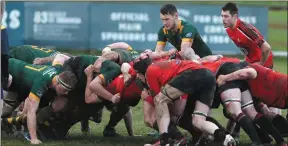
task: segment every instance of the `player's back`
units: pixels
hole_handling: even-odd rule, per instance
[[[140,99],[142,90],[138,87],[136,83],[136,79],[135,78],[131,79],[131,82],[125,86],[124,81],[124,77],[122,73],[121,75],[117,76],[106,88],[107,90],[113,94],[120,93],[121,98],[121,102],[125,102],[129,103]]]
[[[189,69],[193,69],[191,70],[197,69],[204,68],[203,66],[192,61],[187,60],[183,60],[173,59],[174,60],[163,61],[159,61],[152,64],[148,67],[147,72],[149,72],[148,74],[153,76],[157,76],[157,77],[162,84],[166,84],[169,80],[186,70]]]
[[[30,87],[36,82],[40,82],[44,81],[48,82],[52,81],[52,78],[59,73],[62,72],[62,68],[54,67],[46,65],[34,65],[14,58],[10,58],[9,61],[9,72],[12,76],[13,78],[13,82],[18,82],[16,83],[26,87]]]
[[[41,58],[46,57],[53,56],[59,53],[58,51],[50,49],[38,47],[39,46],[27,45],[21,45],[23,46],[19,46],[9,51],[9,55],[12,57],[29,63],[33,63],[34,59],[37,58]]]
[[[255,79],[249,80],[248,81],[249,86],[251,90],[251,92],[253,96],[261,98],[267,105],[278,104],[276,105],[286,104],[286,102],[283,102],[283,98],[284,99],[288,100],[287,97],[287,90],[288,90],[287,86],[287,82],[288,78],[287,79],[287,74],[283,74],[257,64],[250,64],[249,66],[253,68],[257,71],[257,76]]]
[[[206,67],[205,68],[209,69],[209,70],[215,74],[216,74],[219,69],[221,66],[222,65],[227,62],[238,63],[241,61],[237,58],[222,57],[224,58],[220,58],[220,59],[213,62],[203,62],[202,65]]]
[[[133,51],[129,51],[124,49],[115,49],[111,50],[114,51],[118,53],[120,58],[118,59],[122,62],[119,62],[120,66],[122,63],[126,63],[124,62],[128,63],[132,61],[133,61],[133,59],[137,57],[138,55],[139,57],[139,53],[135,51],[131,50]]]
[[[93,65],[94,63],[99,57],[90,55],[80,55],[78,56],[72,57],[65,61],[64,65],[63,65],[65,69],[72,71],[75,75],[78,81],[77,86],[77,88],[82,88],[80,89],[85,90],[87,77],[84,71],[89,65]]]

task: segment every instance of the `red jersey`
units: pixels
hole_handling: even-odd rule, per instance
[[[257,71],[257,75],[256,79],[248,80],[248,86],[249,84],[251,94],[269,106],[273,107],[282,108],[288,108],[288,91],[287,78],[287,74],[283,74],[257,64],[250,64],[249,66],[253,68]]]
[[[247,63],[252,63],[259,62],[261,58],[262,54],[261,47],[262,45],[265,41],[263,37],[259,31],[253,26],[244,22],[239,19],[238,18],[236,25],[237,26],[233,29],[230,28],[226,28],[226,31],[229,36],[231,39],[236,45],[242,51],[245,56],[245,61],[249,62]],[[269,56],[264,66],[267,67],[271,68],[273,64],[273,57],[272,52],[270,52]]]
[[[212,62],[203,62],[202,65],[204,66],[216,75],[218,71],[221,66],[222,65],[227,62],[231,62],[238,63],[240,62],[240,59],[236,58],[232,58],[225,57],[221,58],[219,60]]]
[[[106,90],[113,94],[120,93],[121,101],[122,102],[128,102],[134,100],[140,99],[141,97],[141,92],[142,92],[140,88],[136,85],[136,81],[134,78],[131,84],[128,85],[130,86],[125,87],[124,82],[124,76],[121,74],[112,81],[106,88]]]
[[[151,64],[148,68],[146,72],[146,81],[150,88],[150,92],[153,97],[159,93],[161,89],[162,85],[163,86],[169,81],[176,76],[180,74],[186,70],[190,69],[194,70],[203,68],[205,67],[201,65],[191,61],[185,60],[171,60],[167,61],[162,61]]]

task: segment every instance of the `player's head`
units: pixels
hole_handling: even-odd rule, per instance
[[[238,18],[238,9],[236,4],[231,2],[229,2],[223,6],[222,9],[221,13],[223,24],[225,28],[229,27],[233,27],[236,23]]]
[[[54,87],[56,91],[57,95],[67,95],[69,91],[71,91],[75,87],[77,83],[77,79],[75,75],[70,71],[65,71],[61,73],[57,76],[56,77],[56,81],[57,81],[55,85],[54,86]]]
[[[177,8],[172,4],[165,4],[165,5],[161,7],[160,12],[160,17],[162,21],[165,28],[169,30],[170,29],[172,29],[176,27],[178,19],[178,15]]]
[[[152,60],[147,54],[143,54],[141,55],[137,58],[134,60],[134,64],[133,67],[136,72],[137,72],[137,76],[141,81],[145,83],[145,74],[147,70],[148,67],[150,67],[148,66],[152,64]]]

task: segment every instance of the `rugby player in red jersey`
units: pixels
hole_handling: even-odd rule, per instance
[[[228,83],[223,86],[219,87],[216,92],[214,101],[218,101],[221,100],[227,114],[225,116],[232,120],[237,122],[243,129],[248,135],[251,139],[253,144],[262,144],[257,134],[254,124],[255,122],[260,128],[260,129],[267,133],[271,134],[278,144],[282,144],[284,141],[279,131],[273,125],[269,120],[269,119],[265,117],[261,114],[257,113],[253,105],[253,100],[243,81],[233,81]],[[241,69],[240,59],[234,58],[227,58],[225,57],[213,62],[204,62],[202,63],[205,67],[209,69],[215,74],[216,78],[222,74],[228,74],[240,69]],[[244,99],[241,95],[250,95],[245,97]],[[251,105],[245,106],[246,104],[251,102]],[[217,99],[217,97],[220,98],[221,99]]]
[[[215,89],[215,78],[211,72],[199,64],[191,61],[177,60],[163,61],[157,62],[152,64],[152,60],[147,56],[142,55],[136,60],[134,64],[134,69],[136,70],[138,78],[145,78],[146,83],[148,84],[150,88],[149,90],[152,97],[154,97],[154,102],[156,110],[156,115],[157,121],[161,135],[160,138],[160,145],[164,145],[168,143],[169,136],[167,132],[168,132],[168,126],[170,122],[170,116],[168,107],[167,103],[172,103],[184,94],[188,94],[192,95],[190,98],[195,98],[195,109],[192,116],[193,117],[192,124],[199,130],[209,134],[214,135],[216,141],[223,143],[225,145],[230,142],[234,140],[229,134],[227,136],[225,132],[217,126],[211,122],[206,121],[206,117],[212,103],[214,95]],[[191,78],[192,75],[198,78]],[[197,91],[197,96],[192,96],[194,95]]]
[[[275,71],[271,69],[255,64],[250,64],[248,68],[246,68],[242,69],[230,74],[221,76],[218,79],[218,84],[222,85],[223,84],[228,81],[239,80],[247,79],[247,82],[249,86],[251,92],[253,96],[254,96],[269,106],[283,109],[287,109],[288,107],[288,101],[287,74],[283,74]]]
[[[249,63],[257,63],[264,66],[271,68],[273,67],[273,56],[271,50],[271,46],[264,39],[260,32],[253,26],[243,21],[238,18],[238,9],[235,3],[230,2],[228,3],[222,7],[222,12],[221,12],[223,24],[226,29],[227,34],[228,34],[231,39],[240,49],[244,54],[245,56],[245,60]]]

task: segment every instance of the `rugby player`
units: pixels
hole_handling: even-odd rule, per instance
[[[189,61],[173,60],[171,61],[157,62],[151,65],[152,61],[148,56],[141,56],[135,61],[134,68],[137,72],[137,76],[147,83],[150,88],[149,90],[152,97],[154,97],[154,101],[156,109],[156,117],[159,128],[161,134],[160,139],[160,145],[164,145],[168,143],[169,136],[167,132],[168,132],[168,126],[170,122],[170,117],[169,110],[167,104],[173,102],[186,93],[192,95],[197,92],[197,96],[189,98],[195,98],[196,102],[195,111],[194,109],[192,123],[199,130],[209,134],[214,135],[215,141],[223,143],[225,145],[230,142],[234,140],[230,135],[226,135],[225,131],[224,131],[214,124],[210,122],[206,121],[206,117],[212,103],[213,98],[215,89],[216,82],[215,78],[211,72],[195,62]],[[189,76],[196,76],[199,78],[189,78]],[[205,92],[199,92],[202,90],[202,86],[204,90],[205,85]],[[194,85],[198,87],[190,87]],[[197,75],[198,72],[201,76]],[[165,71],[165,77],[163,75]],[[161,86],[163,87],[161,91]]]
[[[257,124],[260,128],[262,130],[272,135],[275,139],[280,144],[284,142],[284,140],[277,129],[273,125],[269,120],[269,119],[265,117],[261,114],[257,113],[253,105],[245,106],[246,103],[253,102],[251,96],[243,99],[241,98],[241,94],[250,95],[244,83],[240,81],[232,81],[234,82],[229,82],[223,86],[217,89],[215,94],[215,98],[221,98],[224,108],[227,114],[228,119],[232,119],[238,123],[248,135],[252,139],[252,143],[259,144],[261,143],[256,131],[255,127],[253,126],[253,122]],[[235,58],[228,58],[224,57],[214,62],[206,62],[202,64],[213,72],[217,77],[222,74],[228,74],[241,68],[239,64],[240,60]],[[244,107],[243,108],[244,113],[242,112],[241,107],[241,103]],[[219,99],[214,99],[214,102],[218,100]]]
[[[245,61],[249,62],[250,63],[256,63],[262,65],[266,67],[273,68],[273,53],[272,55],[271,47],[268,42],[264,40],[264,38],[258,30],[254,26],[243,21],[238,18],[238,9],[235,3],[229,2],[222,7],[222,11],[221,13],[223,24],[226,29],[226,31],[228,35],[235,44],[242,51],[245,56]],[[282,113],[280,109],[272,108],[272,106],[270,110],[271,110],[277,114],[278,114]],[[233,123],[229,122],[228,123],[228,129],[231,129],[233,127]],[[239,126],[236,126],[235,131],[237,133],[240,131]]]
[[[158,34],[158,38],[156,47],[155,52],[159,54],[160,55],[159,53],[163,52],[164,49],[167,41],[171,43],[178,51],[184,51],[184,49],[186,49],[193,48],[196,54],[202,57],[209,55],[213,54],[212,53],[210,49],[205,43],[202,39],[198,31],[195,26],[194,26],[188,22],[179,19],[178,16],[177,8],[172,4],[166,4],[160,8],[160,17],[164,26],[162,26],[159,30]],[[191,58],[190,54],[183,53],[181,57],[186,60]],[[174,48],[166,53],[170,55],[175,53],[175,52]]]
[[[9,51],[9,53],[10,57],[27,62],[32,64],[37,64],[39,65],[44,64],[51,65],[51,63],[54,59],[55,56],[61,52],[56,51],[56,50],[40,47],[32,45],[20,45],[22,46],[17,46],[17,47]]]
[[[38,139],[36,133],[36,112],[39,106],[40,101],[44,100],[44,102],[53,99],[53,97],[60,96],[59,98],[63,98],[62,96],[67,95],[69,91],[73,89],[77,82],[77,80],[73,73],[66,71],[62,72],[62,70],[55,67],[38,65],[33,65],[10,57],[9,61],[10,65],[9,69],[9,73],[13,78],[11,86],[9,88],[9,92],[7,96],[4,100],[5,104],[3,108],[2,118],[9,116],[12,112],[21,102],[25,100],[23,112],[25,115],[27,112],[27,123],[28,127],[31,137],[31,144],[38,144],[42,142]],[[51,94],[54,96],[46,96],[51,99],[41,99],[44,95]],[[16,92],[16,97],[14,96]]]

